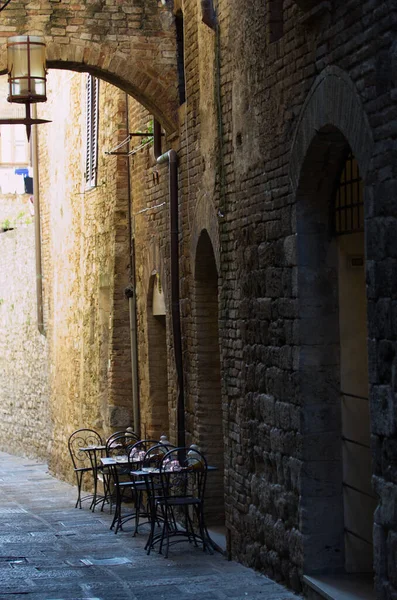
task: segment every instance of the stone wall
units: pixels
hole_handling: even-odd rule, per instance
[[[397,16],[390,3],[323,3],[308,13],[289,0],[283,7],[283,34],[276,43],[263,38],[263,25],[269,18],[265,3],[220,5],[221,45],[221,78],[226,185],[221,224],[221,344],[223,352],[224,400],[228,407],[227,456],[228,464],[227,513],[232,535],[232,553],[299,590],[301,574],[328,568],[343,555],[343,543],[334,520],[334,497],[342,479],[334,460],[341,451],[336,398],[338,391],[338,340],[331,333],[327,311],[337,290],[331,263],[327,272],[329,230],[325,221],[312,221],[308,216],[309,206],[331,200],[332,184],[342,166],[343,145],[331,126],[343,134],[345,148],[349,144],[358,160],[366,188],[367,273],[369,373],[375,465],[374,488],[379,497],[374,556],[378,597],[391,597],[395,593],[389,567],[393,562],[394,520],[390,513],[394,486],[384,452],[394,441],[395,388],[392,374],[396,337],[392,322],[394,253],[381,242],[394,218],[393,188],[396,175],[390,157],[395,118],[393,103],[395,83],[390,75],[395,53],[391,25]],[[384,398],[389,416],[380,423],[380,397]],[[324,237],[321,246],[310,243],[314,235]],[[316,316],[310,327],[310,307]],[[382,357],[386,348],[388,368]]]
[[[81,427],[91,427],[104,436],[131,423],[132,413],[128,304],[124,296],[124,289],[129,283],[129,258],[127,208],[128,189],[124,158],[105,154],[125,138],[125,95],[111,85],[100,82],[97,186],[90,188],[85,186],[86,90],[86,76],[67,72],[52,72],[49,77],[48,102],[42,111],[53,122],[40,129],[40,182],[42,207],[44,290],[45,312],[49,339],[50,387],[50,408],[54,425],[50,464],[54,473],[70,480],[73,476],[67,451],[67,438],[73,431]]]
[[[0,274],[0,446],[3,451],[45,460],[48,456],[49,445],[51,438],[51,425],[48,407],[49,392],[48,381],[48,348],[47,339],[39,333],[37,326],[35,254],[34,223],[17,226],[13,229],[0,233],[0,251],[2,268]],[[26,208],[24,200],[15,196],[11,199],[0,197],[0,207],[4,207],[3,201],[8,203],[7,211],[0,216],[8,217],[16,208],[19,215]]]

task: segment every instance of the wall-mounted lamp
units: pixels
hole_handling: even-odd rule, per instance
[[[9,94],[7,100],[13,103],[25,104],[26,110],[26,118],[0,119],[0,124],[24,124],[26,128],[28,140],[30,138],[31,126],[37,124],[48,122],[47,120],[32,118],[30,112],[30,105],[33,104],[46,101],[46,69],[45,46],[44,40],[39,36],[16,36],[12,37],[7,40],[7,56],[8,74]]]

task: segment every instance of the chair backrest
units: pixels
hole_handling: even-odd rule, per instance
[[[116,436],[111,436],[111,439],[109,438],[106,444],[106,455],[109,457],[124,456],[128,456],[130,448],[136,443],[136,439],[132,434],[128,432],[124,432]]]
[[[163,457],[160,466],[160,479],[162,487],[162,493],[164,497],[193,497],[203,501],[205,490],[208,465],[205,456],[197,449],[193,449],[189,447],[179,447],[170,449]]]
[[[147,451],[151,448],[159,444],[159,440],[149,439],[144,439],[138,441],[130,447],[128,455],[130,464],[134,465],[138,462],[141,463],[145,456]]]
[[[68,449],[75,469],[89,467],[90,466],[90,458],[88,454],[81,449],[91,446],[101,446],[103,442],[101,436],[94,430],[85,428],[81,428],[73,432],[70,436],[68,442]]]
[[[162,460],[166,453],[176,447],[169,443],[166,444],[162,443],[158,443],[149,448],[144,456],[142,463],[142,468],[159,468]]]
[[[128,435],[131,439],[132,444],[139,440],[139,439],[138,435],[134,432],[133,432],[132,428],[127,428],[124,430],[122,430],[115,432],[108,437],[106,441],[106,445],[110,445],[114,439],[119,437]]]

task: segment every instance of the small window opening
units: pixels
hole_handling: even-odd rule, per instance
[[[176,31],[177,53],[178,84],[179,103],[182,104],[186,101],[185,79],[185,74],[184,41],[184,21],[183,14],[180,10],[175,16]]]
[[[85,179],[87,187],[96,187],[98,155],[98,125],[99,103],[99,80],[93,76],[89,75],[87,79],[87,84],[86,88],[87,92],[86,97],[86,164]]]
[[[359,171],[358,164],[352,153],[349,153],[341,174],[335,196],[334,211],[334,231],[335,235],[339,235],[351,233],[360,232],[364,230],[364,212],[363,189],[363,182],[360,176]]]

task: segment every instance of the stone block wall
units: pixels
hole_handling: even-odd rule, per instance
[[[39,333],[37,325],[35,254],[34,223],[17,226],[11,230],[0,233],[0,251],[1,259],[0,284],[0,447],[4,451],[43,460],[47,459],[51,436],[51,424],[49,412],[48,359],[48,343],[46,338]],[[1,214],[0,219],[16,210],[18,215],[27,207],[23,197],[0,197]]]
[[[50,465],[54,473],[70,480],[73,476],[67,451],[67,438],[74,430],[83,427],[93,428],[103,436],[132,423],[131,380],[128,304],[123,292],[129,281],[128,198],[127,172],[124,158],[105,154],[126,137],[125,122],[125,95],[111,85],[100,82],[97,185],[91,188],[86,187],[84,175],[86,127],[85,122],[86,75],[64,72],[49,74],[48,104],[41,110],[53,122],[40,129],[40,181],[42,209],[44,289],[45,313],[48,332],[51,394],[50,409],[53,422],[53,443],[50,456]]]

